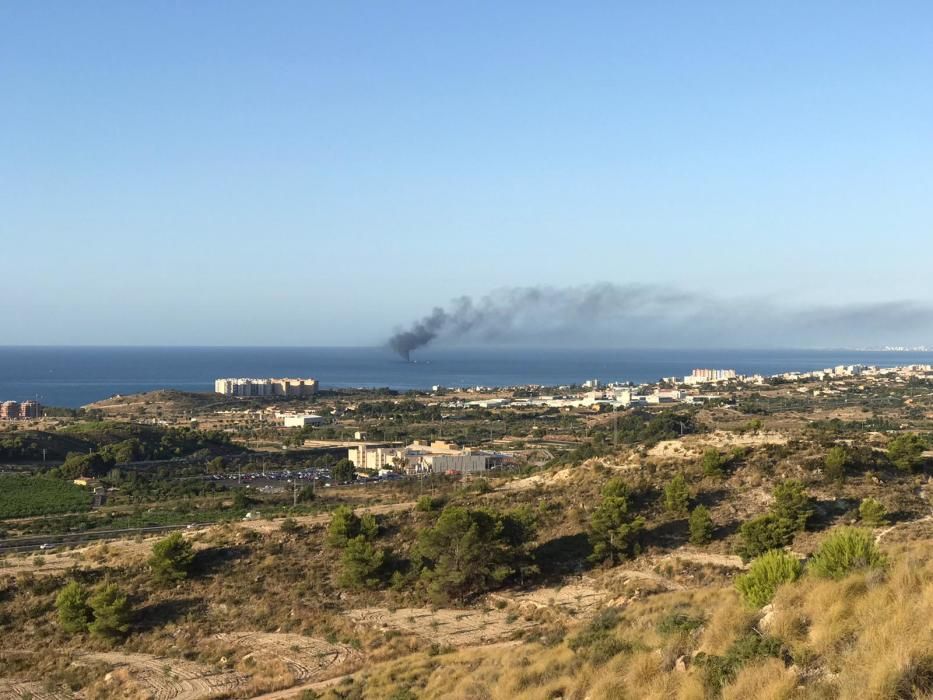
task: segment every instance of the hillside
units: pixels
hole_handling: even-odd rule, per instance
[[[56,532],[93,523],[163,523],[183,531],[180,541],[136,529],[98,545],[73,539],[68,547],[1,556],[0,697],[86,697],[375,699],[452,698],[600,699],[635,698],[924,698],[933,695],[933,484],[925,413],[908,425],[878,415],[869,426],[816,404],[813,411],[744,412],[736,408],[632,410],[616,417],[583,412],[554,418],[547,431],[558,440],[526,452],[544,457],[509,472],[491,471],[473,478],[433,475],[340,485],[335,478],[338,456],[282,451],[289,474],[245,483],[212,458],[186,463],[184,469],[101,477],[116,488],[110,512],[40,517],[16,526],[22,534]],[[202,448],[211,435],[115,421],[83,421],[62,428],[59,434],[90,442],[104,457],[137,442],[148,449]],[[346,420],[421,424],[431,408],[407,400],[387,407],[384,396],[372,395],[373,405],[353,411]],[[452,432],[483,420],[467,412],[440,418]],[[513,432],[536,429],[527,416],[501,413]],[[62,596],[77,599],[75,626],[62,619]],[[179,555],[168,579],[157,553],[167,547]],[[299,468],[319,476],[315,483],[292,481]],[[104,594],[119,611],[101,612]]]

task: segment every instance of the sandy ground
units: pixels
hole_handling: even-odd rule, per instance
[[[276,663],[285,667],[295,683],[312,680],[318,680],[337,669],[343,670],[349,665],[361,659],[361,653],[346,645],[335,644],[319,639],[295,634],[251,632],[234,632],[215,635],[216,640],[248,653],[240,659],[242,663],[250,659],[258,664]]]
[[[750,432],[741,434],[727,431],[716,431],[708,434],[692,435],[679,439],[663,441],[648,450],[648,456],[656,458],[699,458],[705,450],[711,447],[723,450],[735,447],[751,447],[771,444],[782,445],[789,441],[784,433],[766,431]]]
[[[409,608],[401,608],[394,610],[374,607],[351,610],[345,614],[357,624],[373,629],[398,631],[417,635],[436,643],[455,647],[476,646],[503,640],[522,630],[534,627],[537,623],[510,615],[507,610],[497,610]]]
[[[146,654],[130,654],[118,652],[100,652],[83,655],[81,659],[92,662],[103,662],[113,666],[114,670],[106,674],[102,680],[104,687],[115,696],[148,697],[158,700],[197,700],[230,694],[245,686],[248,677],[232,671],[219,670],[206,665],[174,658],[158,657]]]
[[[279,680],[290,685],[320,682],[330,675],[342,676],[358,667],[362,655],[351,647],[301,635],[241,631],[215,635],[214,639],[222,645],[236,650],[238,670],[224,669],[201,663],[175,658],[115,651],[86,653],[76,659],[75,664],[104,663],[113,668],[98,681],[98,688],[115,697],[150,698],[154,700],[197,700],[234,695],[249,695],[254,672],[261,675],[263,669],[272,669]],[[43,684],[0,680],[0,700],[20,700],[30,696],[35,700],[62,700],[77,696],[66,690],[48,690]]]
[[[562,586],[540,588],[529,591],[506,592],[491,594],[488,598],[494,602],[503,601],[517,609],[520,614],[528,614],[540,609],[554,610],[562,615],[572,619],[586,617],[594,614],[605,605],[610,596],[607,591],[599,589],[593,579],[583,578],[579,581]]]
[[[0,700],[22,700],[27,697],[33,700],[69,700],[75,696],[65,689],[57,690],[47,689],[44,684],[36,682],[22,682],[0,679]]]

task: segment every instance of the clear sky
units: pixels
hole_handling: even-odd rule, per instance
[[[513,285],[658,284],[715,296],[763,298],[802,305],[933,299],[933,2],[289,2],[179,1],[123,2],[0,0],[0,344],[378,344],[395,328],[456,297]]]

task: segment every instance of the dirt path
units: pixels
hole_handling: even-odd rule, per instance
[[[158,657],[146,654],[131,654],[116,652],[87,653],[80,658],[89,661],[107,663],[117,668],[104,677],[103,682],[112,690],[114,695],[126,695],[135,690],[144,692],[154,700],[199,700],[233,693],[246,685],[249,677],[230,671],[217,670],[207,665],[169,657]]]
[[[578,582],[572,582],[562,586],[537,588],[529,591],[495,593],[488,595],[491,601],[501,601],[516,606],[524,614],[540,609],[549,609],[571,618],[583,617],[594,614],[611,598],[609,592],[597,588],[593,579],[583,579]]]
[[[741,556],[733,555],[727,555],[681,550],[676,550],[662,557],[662,560],[677,559],[683,561],[706,565],[711,565],[726,568],[747,569],[748,565],[742,562]]]
[[[883,539],[893,532],[897,530],[912,526],[916,527],[920,526],[924,523],[933,521],[933,514],[919,519],[896,524],[888,527],[876,534],[875,539],[876,544],[880,543]]]
[[[23,682],[6,679],[0,679],[0,700],[22,700],[27,697],[36,700],[71,700],[75,696],[64,688],[57,690],[49,690],[43,683],[35,682]]]
[[[285,666],[297,683],[321,678],[333,669],[344,667],[349,663],[361,659],[361,654],[347,645],[330,643],[324,640],[295,634],[251,632],[219,633],[213,637],[219,641],[248,652],[240,661],[251,660],[260,664],[271,662],[278,662]]]
[[[101,680],[108,694],[116,696],[131,696],[135,693],[142,693],[154,700],[195,700],[243,693],[250,685],[252,674],[214,668],[208,665],[175,658],[136,653],[102,652],[83,654],[77,662],[102,662],[115,668]],[[295,634],[239,631],[214,635],[215,640],[245,653],[238,661],[258,670],[267,667],[285,668],[294,683],[318,682],[329,673],[342,673],[362,658],[360,653],[346,645],[330,643],[324,640]],[[21,694],[8,696],[20,700]],[[53,695],[47,700],[58,700]]]
[[[346,615],[356,623],[374,629],[395,630],[420,636],[433,642],[456,647],[477,646],[506,639],[520,631],[535,627],[537,623],[516,617],[503,610],[402,608],[391,611],[385,608],[372,607],[347,611]]]

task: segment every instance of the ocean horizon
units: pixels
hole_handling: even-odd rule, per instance
[[[434,385],[450,387],[578,384],[591,379],[639,383],[656,381],[664,377],[683,376],[700,367],[734,369],[741,374],[777,374],[788,371],[808,371],[845,364],[859,364],[888,366],[933,362],[933,352],[849,350],[749,349],[577,349],[498,347],[490,348],[429,347],[415,352],[410,363],[383,347],[41,346],[0,346],[0,401],[37,399],[45,405],[75,408],[119,394],[128,394],[164,388],[198,392],[212,391],[214,379],[221,377],[315,377],[323,388],[384,387],[401,391],[430,389]]]

